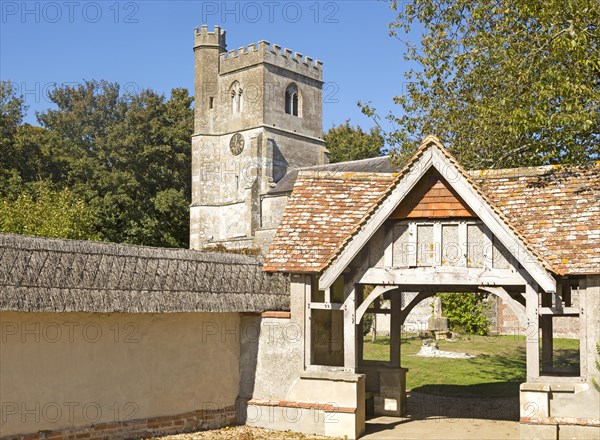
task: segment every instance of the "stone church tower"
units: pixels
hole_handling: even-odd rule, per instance
[[[227,52],[225,31],[217,26],[210,33],[205,25],[195,31],[195,121],[192,142],[192,198],[190,226],[190,248],[199,249],[220,243],[228,247],[264,247],[270,240],[279,221],[287,197],[272,197],[267,193],[286,173],[296,168],[326,163],[327,159],[322,130],[322,63],[264,41]]]

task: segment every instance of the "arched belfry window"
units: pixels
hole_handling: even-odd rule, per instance
[[[285,112],[292,115],[296,116],[301,117],[301,97],[299,93],[298,88],[295,84],[291,84],[286,88],[285,99]]]
[[[243,109],[243,91],[241,87],[239,82],[235,81],[232,85],[230,89],[232,114],[242,113]]]

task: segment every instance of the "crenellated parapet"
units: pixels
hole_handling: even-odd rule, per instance
[[[194,28],[194,49],[202,47],[219,47],[222,51],[226,51],[226,31],[222,29],[218,26],[214,26],[214,31],[209,33],[207,25],[204,25],[199,28]]]
[[[320,81],[322,80],[322,71],[323,63],[308,56],[304,56],[297,52],[293,52],[289,49],[268,42],[263,40],[257,44],[253,43],[243,47],[220,54],[220,74],[228,73],[262,63],[270,64],[305,75]]]

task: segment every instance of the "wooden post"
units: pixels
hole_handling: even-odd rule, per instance
[[[398,369],[401,365],[401,296],[401,292],[397,291],[393,291],[391,297],[390,335],[390,360],[393,367]]]
[[[526,313],[527,317],[526,338],[526,350],[527,380],[535,379],[539,377],[540,373],[539,338],[539,302],[537,290],[528,283],[526,286]]]
[[[364,347],[363,334],[362,329],[363,331],[362,323],[357,323],[356,330],[357,346],[357,350],[356,354],[357,358],[357,366],[361,366],[360,365],[364,359]]]
[[[551,371],[553,364],[553,331],[552,314],[542,314],[542,310],[540,310],[539,319],[539,323],[541,334],[541,354],[542,372],[546,373]],[[540,299],[541,307],[553,309],[560,302],[560,298],[558,291],[561,287],[561,283],[557,283],[557,294],[552,294],[542,293]]]
[[[312,314],[310,306],[312,294],[312,282],[316,282],[316,280],[311,278],[308,274],[304,277],[305,299],[304,304],[305,314],[304,337],[305,362],[304,363],[305,368],[309,367],[312,363],[312,335],[311,331],[312,321]]]
[[[585,378],[587,377],[588,360],[588,348],[593,349],[593,345],[588,346],[588,345],[592,339],[588,339],[588,329],[587,318],[588,312],[587,307],[588,303],[588,299],[590,299],[587,288],[587,281],[586,277],[580,277],[577,289],[578,290],[580,314],[579,315],[579,321],[580,331],[579,335],[580,361],[580,377]],[[597,317],[591,316],[591,323],[597,322]],[[594,368],[594,363],[590,363],[590,367]]]
[[[552,315],[544,315],[540,317],[540,326],[542,334],[541,348],[542,354],[542,371],[551,371],[553,364],[553,330]]]
[[[344,355],[344,370],[355,373],[357,364],[356,358],[357,346],[357,324],[355,320],[356,316],[356,303],[355,299],[357,290],[354,284],[350,286],[345,286],[345,291],[348,292],[344,302],[344,324],[343,333]]]

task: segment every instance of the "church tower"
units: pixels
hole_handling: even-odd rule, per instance
[[[227,52],[225,31],[217,26],[209,33],[207,25],[195,30],[194,54],[195,58],[195,119],[192,143],[192,203],[190,211],[190,248],[199,249],[220,244],[230,247],[263,247],[270,240],[279,221],[282,209],[273,205],[267,193],[286,173],[296,168],[327,163],[326,149],[322,136],[322,63],[265,41]]]

